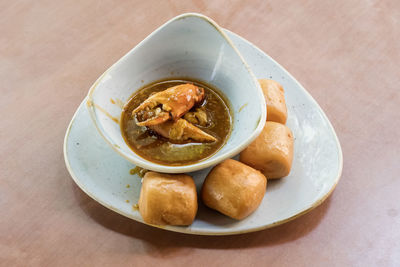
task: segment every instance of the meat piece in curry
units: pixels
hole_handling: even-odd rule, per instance
[[[209,122],[208,119],[206,111],[203,106],[199,108],[196,108],[195,111],[186,113],[184,116],[184,119],[193,124],[196,124],[204,127],[208,125]]]

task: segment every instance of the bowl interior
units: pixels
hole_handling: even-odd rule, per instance
[[[239,152],[259,134],[265,122],[266,110],[261,89],[255,77],[235,47],[215,23],[200,15],[189,14],[180,16],[171,20],[150,35],[103,74],[90,90],[88,97],[88,108],[99,131],[109,144],[123,156],[135,164],[145,168],[157,171],[170,172],[194,171],[217,163],[222,160]],[[147,84],[160,79],[179,78],[177,77],[203,81],[219,88],[222,94],[229,100],[234,121],[232,133],[226,144],[212,157],[194,164],[177,167],[159,165],[148,161],[135,154],[126,144],[121,134],[120,127],[117,122],[120,118],[122,110],[122,103],[126,103],[135,91]]]

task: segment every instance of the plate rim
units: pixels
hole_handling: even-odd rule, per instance
[[[87,97],[86,95],[76,110],[68,126],[64,139],[63,148],[63,152],[65,164],[68,171],[73,180],[81,190],[94,200],[103,206],[115,212],[128,218],[143,224],[165,230],[186,234],[210,236],[216,236],[235,235],[259,231],[277,226],[293,220],[311,211],[323,203],[332,193],[336,187],[341,177],[343,168],[343,155],[340,143],[336,133],[330,121],[325,113],[318,103],[304,87],[283,67],[270,56],[251,42],[237,34],[227,29],[223,28],[224,31],[246,42],[259,52],[266,56],[272,61],[287,75],[295,82],[297,86],[301,88],[305,94],[316,106],[324,118],[328,123],[329,128],[333,134],[338,151],[338,169],[337,176],[333,185],[330,190],[316,201],[314,201],[311,205],[297,213],[285,219],[274,222],[263,226],[245,229],[237,231],[218,232],[210,231],[201,231],[193,230],[189,227],[173,226],[165,226],[149,224],[143,221],[132,217],[131,214],[124,212],[106,203],[90,193],[77,177],[70,164],[67,149],[67,145],[72,126],[80,109],[85,107]]]

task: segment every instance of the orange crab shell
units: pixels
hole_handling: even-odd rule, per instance
[[[201,102],[204,98],[204,89],[200,87],[196,86],[192,84],[186,83],[169,88],[165,90],[152,95],[147,99],[132,112],[133,115],[144,109],[148,107],[153,108],[161,104],[163,112],[168,112],[173,120],[175,121],[181,117],[193,107],[197,103]],[[163,119],[159,119],[155,117],[146,121],[140,122],[141,126],[145,126],[158,124],[164,122],[169,119],[164,114]]]

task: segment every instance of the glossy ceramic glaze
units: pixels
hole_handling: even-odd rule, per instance
[[[181,227],[167,226],[162,229],[192,234],[213,235],[227,235],[255,231],[281,224],[297,217],[313,209],[325,200],[333,190],[340,178],[342,167],[342,154],[339,142],[333,129],[328,119],[315,101],[307,92],[290,74],[271,58],[253,45],[233,33],[225,31],[238,48],[258,78],[271,78],[281,83],[285,89],[288,112],[288,119],[287,124],[293,131],[295,142],[293,165],[290,175],[283,179],[275,181],[269,181],[266,194],[259,208],[247,218],[241,221],[235,221],[205,207],[200,202],[199,209],[195,222],[190,227]],[[143,223],[138,211],[131,207],[138,201],[141,184],[140,177],[128,173],[134,166],[114,152],[104,141],[89,118],[89,114],[84,106],[85,100],[74,116],[66,134],[64,146],[64,155],[68,169],[76,183],[91,197],[105,206],[123,215]],[[194,177],[198,190],[210,168],[191,173]]]
[[[100,133],[106,141],[117,153],[136,165],[152,170],[170,173],[178,173],[198,170],[210,166],[236,154],[246,147],[251,141],[255,139],[263,128],[266,116],[266,108],[261,89],[256,79],[247,64],[234,45],[216,23],[202,15],[189,13],[173,18],[150,35],[116,63],[99,78],[89,91],[87,105],[94,123]],[[224,146],[216,153],[210,157],[197,163],[183,166],[168,166],[157,164],[140,157],[129,148],[122,137],[118,121],[121,115],[121,106],[112,103],[126,103],[135,91],[147,84],[162,79],[170,79],[175,77],[186,78],[203,81],[219,89],[230,102],[234,120],[232,133]]]

